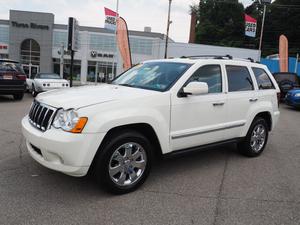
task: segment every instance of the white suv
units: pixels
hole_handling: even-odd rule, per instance
[[[111,84],[74,88],[67,90],[59,90],[41,94],[34,100],[29,113],[22,121],[23,132],[30,155],[41,164],[48,168],[74,176],[85,176],[91,167],[99,181],[110,191],[117,193],[126,193],[134,190],[144,182],[149,173],[153,156],[158,154],[162,155],[179,153],[198,149],[202,147],[231,142],[236,142],[240,151],[247,156],[257,156],[262,153],[267,143],[269,131],[273,129],[279,118],[278,101],[279,88],[266,66],[248,61],[222,57],[200,57],[196,58],[188,58],[147,61],[132,68],[115,79]]]

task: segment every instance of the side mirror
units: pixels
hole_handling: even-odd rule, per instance
[[[184,94],[189,95],[196,95],[207,94],[208,92],[208,87],[207,83],[203,82],[190,82],[187,86],[183,88],[183,90]]]

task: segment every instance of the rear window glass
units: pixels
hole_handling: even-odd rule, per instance
[[[35,78],[40,79],[61,79],[60,75],[56,74],[37,74],[35,77]]]
[[[228,90],[229,92],[248,91],[254,90],[253,83],[249,72],[247,67],[241,66],[229,66],[227,65],[226,67],[228,83]]]
[[[258,86],[260,90],[271,89],[275,89],[273,84],[265,70],[264,70],[260,68],[252,68],[253,71],[257,81]]]
[[[284,81],[288,80],[296,84],[299,84],[298,78],[296,74],[282,73],[277,73],[273,74],[274,77],[278,84],[279,83],[282,81]]]
[[[6,61],[0,61],[0,72],[18,72],[24,74],[24,72],[20,65],[18,63]]]

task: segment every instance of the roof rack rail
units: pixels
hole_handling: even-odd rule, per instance
[[[220,59],[225,59],[236,60],[245,61],[249,61],[253,63],[255,63],[255,59],[248,57],[250,58],[234,58],[230,55],[196,55],[194,56],[181,56],[180,58],[198,59],[203,58]],[[256,63],[260,63],[258,62],[256,62]]]
[[[205,58],[220,59],[232,59],[234,58],[230,55],[197,55],[193,56],[182,56],[179,58],[188,58],[192,59]]]
[[[233,58],[233,60],[245,61],[249,61],[253,63],[255,62],[255,60],[249,57],[250,58]]]

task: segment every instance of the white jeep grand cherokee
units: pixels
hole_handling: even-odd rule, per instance
[[[162,155],[196,150],[202,147],[231,142],[237,142],[238,149],[247,156],[259,156],[265,148],[268,138],[268,134],[274,127],[278,120],[279,115],[277,95],[280,91],[274,79],[266,66],[248,61],[222,57],[211,58],[199,57],[148,61],[134,67],[122,74],[110,84],[53,91],[39,95],[33,102],[29,114],[22,121],[23,132],[30,155],[41,164],[48,168],[74,176],[85,176],[91,167],[102,185],[114,193],[126,193],[134,190],[144,182],[149,173],[153,156],[158,153]]]

